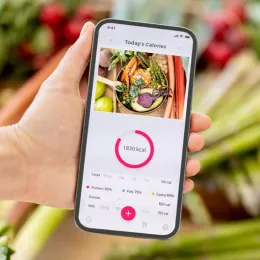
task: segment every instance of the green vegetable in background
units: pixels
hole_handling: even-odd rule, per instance
[[[4,34],[2,30],[0,30],[1,48],[0,46],[0,75],[1,73],[1,72],[4,66],[5,65],[8,58],[8,54],[7,47],[5,41]]]
[[[203,200],[199,194],[198,194],[194,191],[190,191],[189,193],[185,194],[183,203],[185,207],[189,212],[193,223],[201,225],[208,225],[212,224],[212,220],[209,212],[205,205]]]
[[[258,238],[260,223],[259,219],[250,220],[218,225],[209,228],[191,231],[186,234],[180,234],[174,238],[166,241],[157,241],[149,244],[133,247],[115,249],[104,259],[111,260],[135,259],[150,260],[169,259],[180,260],[200,260],[204,259],[211,260],[258,260],[260,251],[259,249],[260,243]]]
[[[11,257],[14,253],[15,252],[6,245],[2,245],[1,247],[1,244],[5,244],[4,243],[6,239],[6,243],[8,240],[5,238],[7,237],[2,237],[4,238],[0,238],[0,259],[3,260],[11,260]]]
[[[12,227],[3,222],[0,222],[0,260],[10,260],[11,255],[15,252],[10,248],[9,248],[8,244],[10,237],[12,233]]]
[[[31,46],[34,53],[46,53],[52,50],[54,46],[54,36],[50,29],[49,28],[45,26],[40,26],[35,32],[33,38],[31,42]]]
[[[32,260],[34,259],[53,233],[58,227],[63,219],[64,219],[68,212],[68,211],[61,209],[53,208],[45,206],[38,206],[31,216],[28,218],[26,222],[19,231],[14,240],[13,246],[16,251],[14,258],[16,260]]]
[[[259,25],[251,24],[246,24],[248,25],[244,26],[244,32],[245,32],[247,36],[249,36],[251,43],[252,48],[255,52],[259,59],[260,57],[260,34],[258,33],[259,27]]]
[[[260,141],[260,124],[255,125],[251,126],[244,130],[234,135],[229,138],[220,141],[215,145],[205,149],[195,155],[196,159],[200,160],[201,164],[201,168],[203,171],[207,168],[217,165],[223,162],[233,156],[241,154],[246,152],[251,151],[259,145]]]
[[[210,184],[212,188],[222,193],[231,207],[236,208],[242,206],[246,213],[251,216],[260,216],[259,198],[260,170],[260,164],[258,160],[257,153],[260,147],[260,140],[259,91],[260,78],[259,73],[260,64],[256,57],[255,53],[250,49],[239,53],[228,63],[227,67],[216,76],[212,75],[216,78],[213,82],[209,77],[204,83],[205,85],[197,92],[195,88],[195,100],[201,100],[193,106],[194,110],[200,112],[209,111],[212,118],[212,127],[203,134],[207,147],[202,151],[194,155],[201,163],[201,173],[196,178],[197,185],[202,184],[205,189]],[[209,81],[215,83],[210,85]],[[207,73],[203,74],[204,78]],[[207,102],[204,101],[206,97]]]
[[[10,65],[12,61],[10,55],[14,56],[14,52],[18,56],[16,49],[17,46],[25,41],[27,41],[32,38],[32,33],[38,26],[38,15],[40,6],[38,1],[22,0],[17,1],[15,0],[0,0],[0,37],[1,41],[0,56],[0,75],[2,72],[2,70],[6,65]],[[17,62],[15,67],[17,67]]]

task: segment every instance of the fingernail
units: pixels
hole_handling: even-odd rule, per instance
[[[88,22],[86,23],[85,23],[81,31],[80,36],[80,37],[84,35],[87,31],[88,26]]]

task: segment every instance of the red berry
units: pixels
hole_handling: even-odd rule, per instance
[[[214,37],[214,40],[219,40],[217,41],[223,40],[225,34],[229,28],[229,24],[227,22],[225,18],[222,14],[211,14],[206,16],[206,20],[212,28]]]
[[[226,43],[220,42],[211,42],[207,48],[206,49],[204,54],[208,61],[210,63],[222,69],[233,55],[234,53],[232,49]]]
[[[65,39],[67,43],[71,44],[73,43],[79,38],[81,30],[85,23],[83,20],[75,19],[70,21],[65,25],[63,33]]]
[[[66,10],[63,4],[59,3],[51,3],[49,4],[43,5],[40,11],[40,21],[41,23],[46,25],[53,26],[58,24],[62,22],[66,19]]]
[[[76,11],[75,16],[76,18],[81,19],[85,21],[91,20],[95,18],[95,16],[94,11],[90,8],[88,4],[86,4],[79,6],[79,7]]]

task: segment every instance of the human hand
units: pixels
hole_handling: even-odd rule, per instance
[[[202,136],[197,133],[206,130],[210,127],[211,123],[211,119],[206,115],[199,113],[192,113],[191,115],[190,130],[190,134],[188,142],[188,148],[189,152],[196,152],[201,150],[204,146],[204,140],[203,136]],[[191,177],[197,174],[200,170],[200,162],[197,160],[192,158],[188,158],[187,160],[186,167],[186,179],[184,185],[184,192],[188,192],[194,188],[194,182],[190,179],[187,177]]]
[[[82,125],[84,110],[84,101],[80,98],[79,85],[90,58],[91,49],[94,26],[92,23],[88,22],[84,27],[81,35],[77,42],[71,47],[55,71],[43,84],[35,99],[19,123],[13,126],[11,135],[16,148],[19,153],[22,170],[25,174],[26,181],[21,189],[20,196],[16,199],[56,207],[73,209],[79,157]],[[206,130],[210,125],[210,120],[207,116],[198,114],[192,114],[191,121],[191,132],[189,140],[189,148],[190,152],[200,151],[204,144],[203,138],[195,132]],[[200,167],[199,162],[193,159],[188,159],[187,164],[187,177],[193,176],[199,171]],[[184,190],[187,192],[193,188],[193,183],[190,179],[186,179]]]

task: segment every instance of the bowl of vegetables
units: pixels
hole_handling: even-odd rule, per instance
[[[121,82],[121,86],[117,86],[116,93],[117,101],[126,109],[134,113],[149,113],[153,112],[161,107],[167,98],[169,93],[169,89],[168,82],[167,78],[164,72],[158,64],[156,60],[154,55],[149,55],[149,56],[145,53],[138,53],[132,57],[130,61],[122,68],[117,76],[117,81]]]

